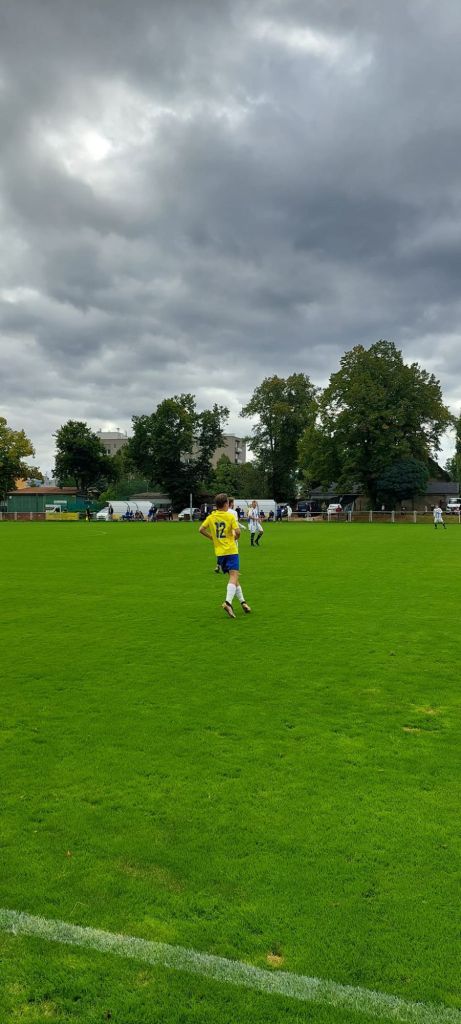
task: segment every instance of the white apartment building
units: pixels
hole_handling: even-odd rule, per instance
[[[212,464],[215,469],[219,460],[222,455],[226,455],[233,464],[242,464],[246,462],[246,444],[245,440],[232,434],[224,434],[224,444],[217,448],[212,458]]]
[[[129,438],[127,434],[118,430],[112,431],[105,431],[98,430],[95,433],[105,448],[107,454],[113,456],[128,442]]]
[[[215,468],[221,456],[226,455],[233,464],[241,464],[246,462],[246,443],[243,439],[232,434],[224,434],[224,444],[217,448],[212,458],[212,466]],[[107,454],[113,456],[128,442],[130,436],[118,430],[110,431],[104,431],[98,430],[95,433],[105,448]]]

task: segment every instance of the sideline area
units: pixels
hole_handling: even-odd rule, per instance
[[[203,976],[221,982],[311,1003],[319,1003],[371,1016],[377,1019],[387,1019],[407,1024],[461,1024],[461,1011],[433,1004],[409,1002],[395,996],[359,987],[341,985],[333,981],[278,971],[270,972],[248,964],[178,946],[146,940],[30,915],[0,907],[0,931],[14,935],[31,936],[52,942],[94,949],[98,951]]]

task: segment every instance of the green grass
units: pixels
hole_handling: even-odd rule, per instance
[[[285,970],[376,989],[409,999],[461,1007],[459,897],[460,874],[459,785],[460,717],[459,645],[461,531],[455,523],[445,532],[415,525],[276,524],[266,529],[262,549],[250,550],[248,534],[241,541],[242,585],[254,614],[230,622],[220,608],[226,583],[213,575],[212,551],[190,524],[2,524],[0,530],[3,589],[0,748],[2,787],[0,906],[189,947],[268,967],[267,955],[277,953]],[[98,954],[0,934],[0,1021],[71,1022],[242,1024],[312,1022],[319,1024],[358,1024],[364,1017],[251,992]]]

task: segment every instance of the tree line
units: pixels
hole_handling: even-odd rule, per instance
[[[360,486],[372,507],[379,501],[396,503],[425,493],[429,476],[438,472],[436,461],[442,435],[450,425],[456,431],[456,451],[446,468],[452,479],[461,479],[461,417],[455,418],[444,403],[439,381],[417,363],[407,364],[393,342],[381,340],[367,348],[359,344],[344,354],[325,389],[316,388],[306,373],[267,377],[258,385],[240,415],[256,419],[247,442],[255,460],[236,466],[225,456],[212,468],[212,455],[222,443],[229,410],[218,404],[198,412],[194,395],[182,394],[166,398],[150,413],[132,417],[132,436],[116,455],[109,457],[100,438],[82,421],[70,420],[57,430],[54,473],[61,485],[74,485],[83,493],[114,499],[139,490],[166,490],[176,507],[187,503],[191,492],[194,498],[224,489],[237,495],[293,500],[301,493],[307,497],[314,486],[328,486],[334,481],[339,492]],[[14,432],[0,418],[0,495],[13,487],[16,476],[32,475],[33,468],[24,459],[35,451],[23,432]]]

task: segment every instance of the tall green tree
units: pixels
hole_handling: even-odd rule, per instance
[[[276,500],[294,498],[296,494],[298,459],[298,445],[304,430],[315,422],[317,390],[306,374],[296,373],[286,378],[275,376],[265,378],[255,390],[250,400],[240,414],[245,417],[258,417],[248,446],[255,453],[257,466],[261,469],[267,479],[271,494]]]
[[[69,420],[59,428],[54,436],[56,440],[56,451],[54,472],[61,485],[68,483],[74,484],[82,494],[88,495],[90,490],[99,492],[104,490],[109,482],[115,479],[117,475],[117,470],[113,459],[107,454],[103,444],[96,434],[91,430],[85,422]]]
[[[139,472],[133,464],[129,455],[128,444],[124,444],[112,457],[112,462],[116,475],[107,488],[99,495],[100,501],[119,500],[125,500],[135,493],[145,492],[150,489],[150,481],[145,477],[139,475]]]
[[[393,343],[381,340],[370,347],[356,346],[342,357],[339,371],[331,376],[329,384],[320,398],[316,423],[305,432],[300,445],[300,461],[304,473],[318,479],[326,485],[335,480],[342,489],[358,482],[362,484],[372,505],[377,501],[378,483],[387,469],[400,460],[413,458],[426,464],[439,451],[441,435],[453,419],[443,401],[439,380],[416,363],[406,364],[401,353]]]
[[[270,489],[265,475],[253,461],[235,465],[224,453],[219,460],[210,483],[210,489],[213,493],[226,492],[230,495],[239,498],[263,498],[270,497]]]
[[[451,480],[458,483],[461,483],[461,416],[453,418],[453,425],[455,429],[455,453],[451,458],[447,460],[446,466],[446,470],[449,474]]]
[[[152,414],[133,417],[133,435],[128,444],[128,457],[140,473],[148,479],[150,483],[160,485],[170,496],[175,507],[188,503],[189,495],[201,491],[211,475],[211,460],[215,450],[223,442],[223,426],[229,413],[226,408],[215,404],[212,409],[198,413],[194,396],[190,394],[182,394],[163,400]]]
[[[377,483],[377,492],[379,499],[387,502],[392,509],[396,503],[405,500],[413,500],[417,496],[426,494],[429,477],[429,471],[427,463],[411,458],[406,458],[395,462],[383,472]]]
[[[35,456],[35,451],[32,443],[23,430],[17,431],[8,426],[5,418],[0,416],[0,500],[4,500],[8,491],[15,489],[17,479],[33,477],[37,479],[41,478],[40,471],[25,461],[30,456]]]

